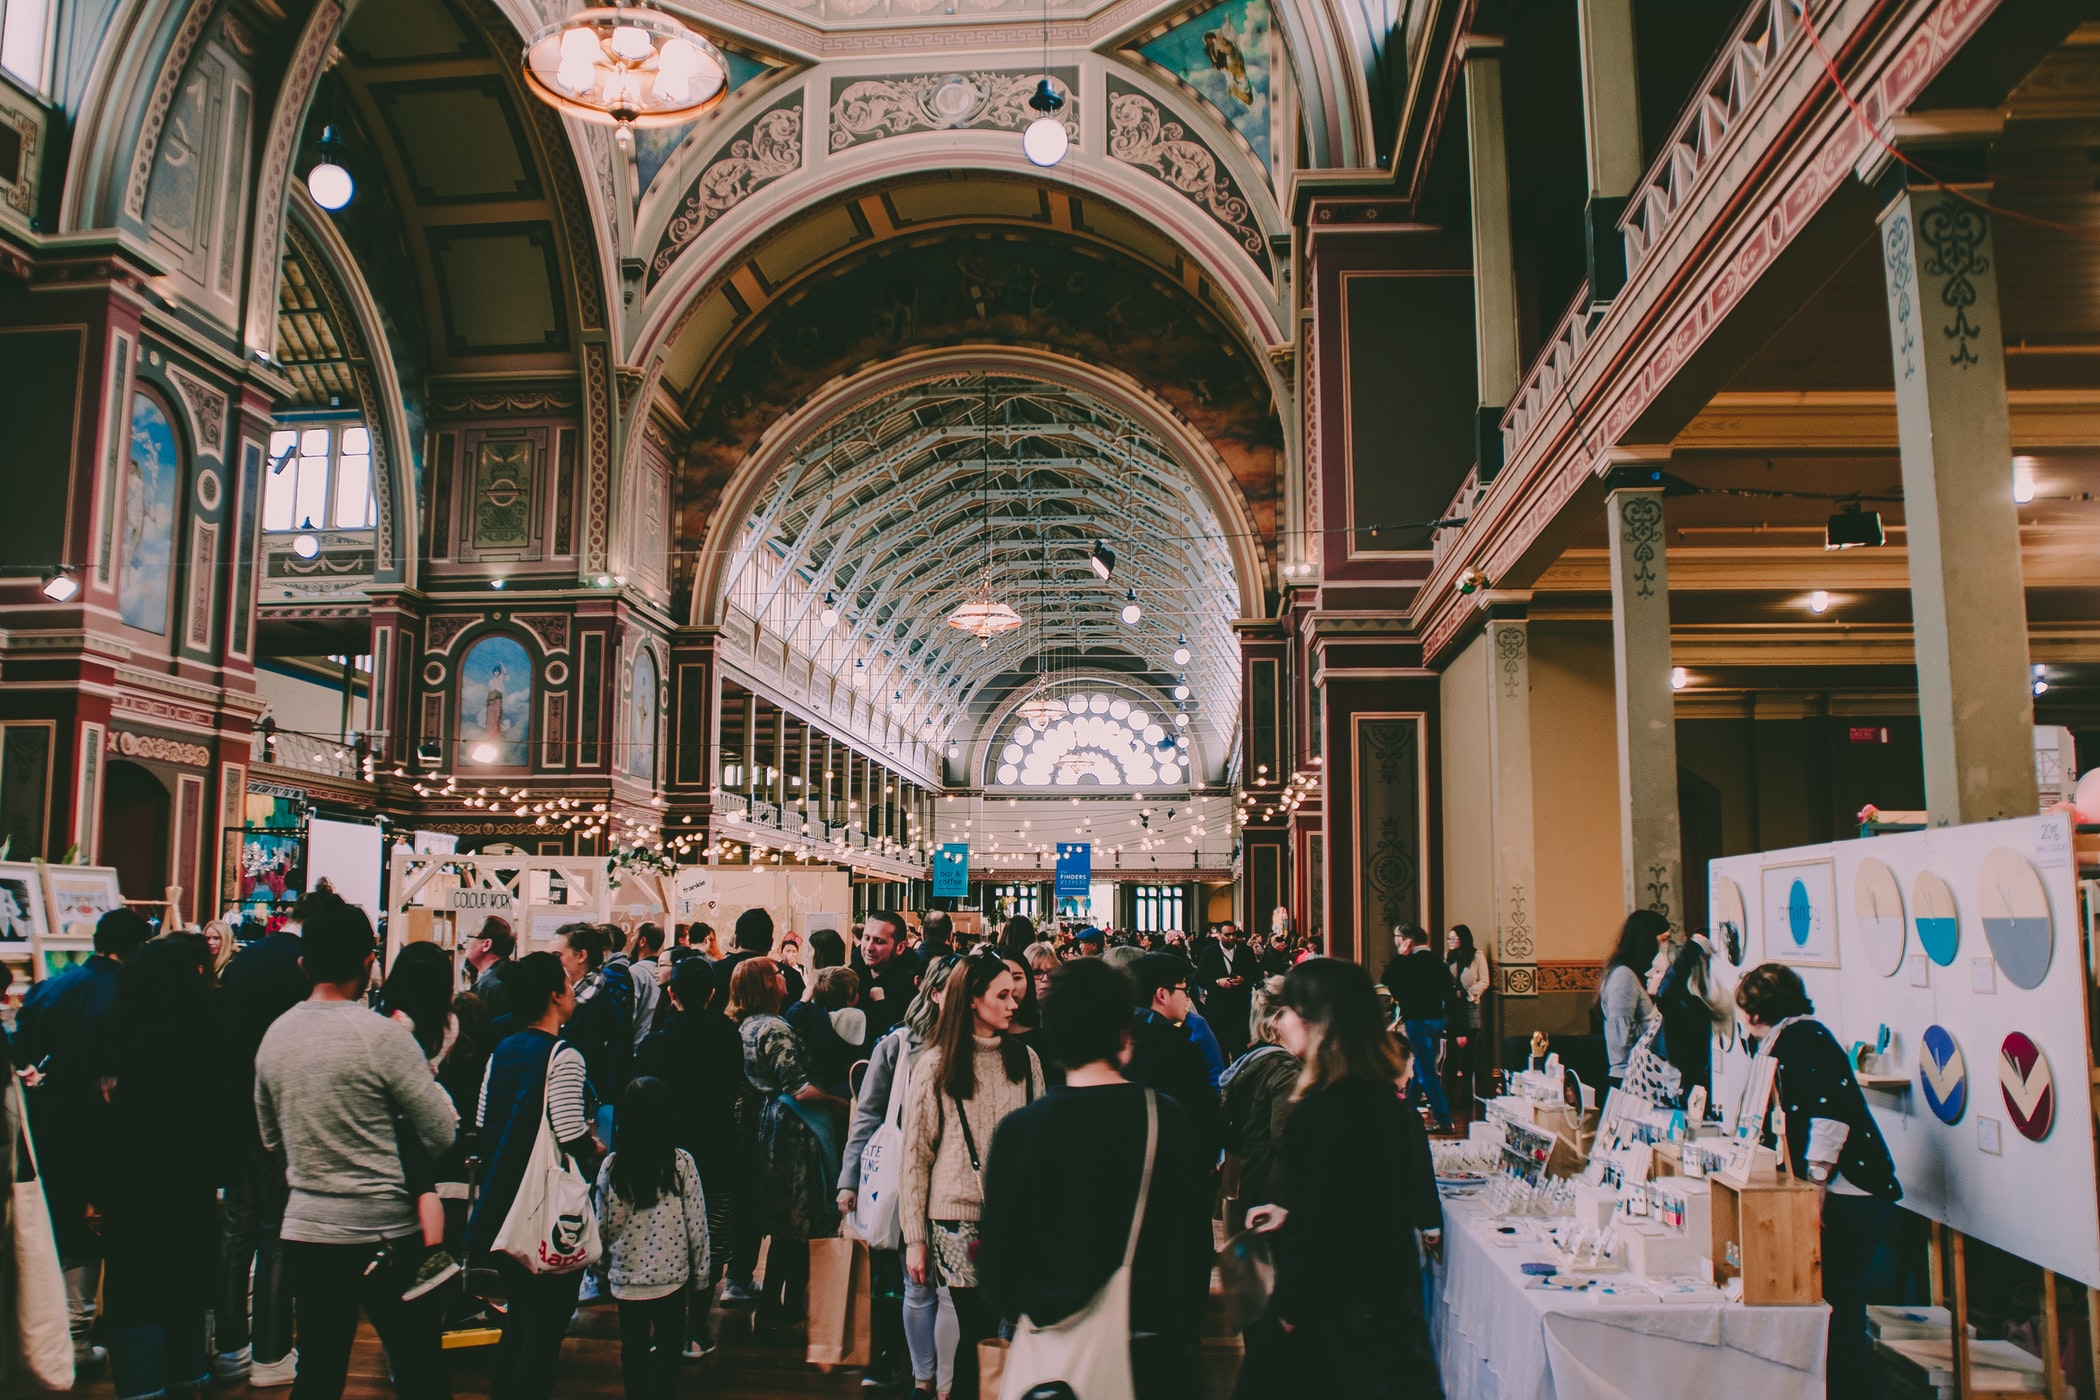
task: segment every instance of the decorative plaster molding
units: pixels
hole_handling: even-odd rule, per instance
[[[143,222],[147,189],[162,130],[182,76],[214,10],[217,0],[192,0],[161,64],[133,149],[133,159],[125,190],[124,212],[135,221]]]
[[[222,460],[228,399],[203,381],[170,364],[167,372],[190,417],[197,454]]]

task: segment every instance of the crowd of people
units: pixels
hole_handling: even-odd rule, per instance
[[[1230,923],[1199,937],[1043,930],[1021,917],[976,940],[942,914],[871,913],[851,941],[835,929],[782,937],[765,909],[743,911],[725,940],[709,926],[566,924],[551,949],[523,954],[502,918],[461,931],[458,949],[410,941],[380,973],[381,944],[364,912],[324,890],[307,896],[283,927],[243,946],[226,926],[161,934],[128,909],[101,918],[92,959],[32,989],[8,1050],[28,1100],[82,1365],[109,1364],[118,1400],[194,1394],[215,1382],[292,1387],[295,1400],[333,1400],[343,1392],[360,1315],[379,1333],[396,1389],[408,1400],[450,1397],[441,1333],[478,1309],[502,1332],[493,1360],[492,1400],[543,1400],[559,1387],[565,1339],[579,1307],[602,1301],[617,1309],[624,1385],[633,1400],[669,1400],[685,1363],[712,1352],[719,1308],[751,1308],[756,1332],[786,1340],[802,1320],[812,1241],[848,1231],[876,1242],[874,1339],[866,1384],[920,1400],[979,1396],[978,1342],[1010,1334],[1014,1358],[1123,1288],[1135,1395],[1193,1397],[1218,1218],[1265,1235],[1277,1262],[1273,1300],[1248,1334],[1239,1394],[1437,1395],[1424,1315],[1420,1247],[1435,1247],[1441,1222],[1415,1085],[1440,1106],[1429,1059],[1453,1009],[1385,997],[1360,967],[1312,954],[1286,931],[1252,944]],[[559,1270],[523,1264],[503,1239],[548,1140],[593,1189],[594,1264]]]

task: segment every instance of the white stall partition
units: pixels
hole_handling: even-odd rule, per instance
[[[375,923],[382,912],[381,883],[384,864],[382,831],[378,825],[311,818],[308,823],[307,877],[309,888],[317,888],[320,878],[327,878],[335,892],[348,903],[360,907]]]

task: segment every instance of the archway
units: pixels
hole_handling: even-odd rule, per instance
[[[101,850],[105,862],[118,870],[121,891],[126,899],[156,900],[162,897],[168,885],[172,798],[167,786],[149,768],[116,758],[109,763],[104,787]]]

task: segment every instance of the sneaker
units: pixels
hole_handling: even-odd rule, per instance
[[[712,1338],[690,1338],[682,1353],[685,1360],[701,1360],[713,1354],[717,1348],[717,1344]]]
[[[254,1362],[248,1376],[250,1386],[257,1388],[287,1387],[293,1384],[297,1374],[297,1347],[275,1362]]]
[[[239,1350],[218,1353],[213,1360],[212,1367],[213,1379],[222,1382],[228,1382],[245,1378],[252,1370],[252,1347],[243,1345]]]
[[[597,1276],[591,1272],[586,1272],[579,1289],[578,1304],[585,1304],[597,1302],[603,1297]]]
[[[76,1372],[95,1368],[106,1362],[108,1354],[104,1347],[82,1339],[74,1342]]]
[[[412,1301],[431,1292],[461,1272],[461,1264],[448,1252],[441,1247],[429,1251],[418,1266],[410,1282],[401,1295],[402,1301]]]
[[[748,1304],[756,1302],[760,1295],[753,1280],[729,1278],[724,1282],[720,1295],[720,1300],[724,1305],[735,1304]]]

